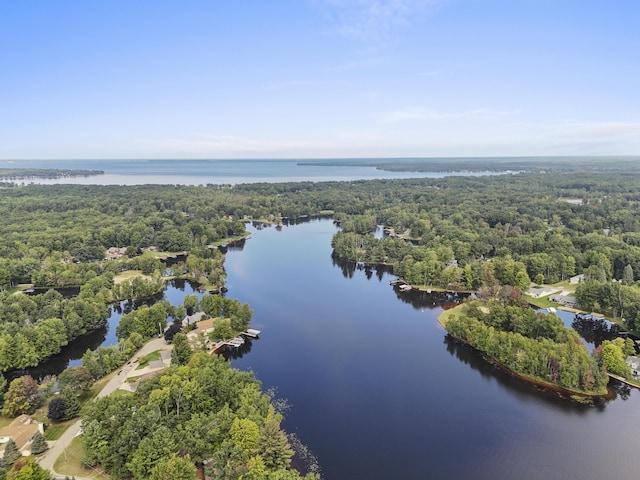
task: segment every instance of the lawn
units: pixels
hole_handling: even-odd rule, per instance
[[[72,419],[65,422],[58,423],[49,425],[45,432],[45,439],[49,441],[57,440],[64,432],[76,419]]]
[[[107,474],[97,469],[90,469],[84,468],[81,464],[81,460],[84,455],[84,447],[80,437],[75,437],[64,452],[56,461],[54,465],[54,470],[59,474],[70,476],[76,476],[84,478],[99,480],[106,480],[110,478]]]
[[[549,298],[551,296],[547,296],[540,298],[535,298],[531,296],[524,295],[528,303],[540,308],[547,308],[552,307],[557,308],[561,306],[560,304],[550,301]]]
[[[117,274],[114,277],[114,284],[120,283],[126,280],[129,280],[133,278],[138,277],[149,279],[152,277],[143,274],[141,270],[128,270]]]
[[[438,322],[446,328],[446,324],[452,316],[460,314],[462,310],[467,306],[463,303],[455,307],[444,311],[438,316]]]
[[[158,360],[161,358],[161,353],[160,349],[155,351],[150,353],[145,356],[139,360],[139,366],[135,368],[137,369],[141,369],[147,366],[150,362]]]

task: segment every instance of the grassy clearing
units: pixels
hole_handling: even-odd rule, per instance
[[[446,328],[446,325],[449,319],[453,316],[460,314],[465,307],[466,309],[466,305],[464,303],[452,308],[444,311],[438,316],[438,320],[441,325]]]
[[[74,419],[63,422],[49,425],[45,431],[45,439],[49,441],[56,440],[61,436],[72,423],[76,420]]]
[[[136,370],[141,369],[147,366],[150,362],[158,360],[161,358],[161,353],[160,349],[150,353],[139,360],[139,364],[136,368]]]
[[[128,271],[121,272],[114,276],[114,284],[120,283],[126,280],[130,280],[136,277],[144,278],[149,280],[152,278],[147,275],[144,275],[141,270],[126,270]]]
[[[84,456],[84,447],[80,437],[75,437],[64,452],[56,461],[54,465],[54,470],[58,473],[63,475],[72,476],[98,480],[108,480],[110,477],[103,472],[97,469],[90,469],[84,468],[81,464],[81,460]]]
[[[529,303],[537,307],[542,308],[548,308],[552,307],[557,308],[561,306],[560,304],[553,302],[549,300],[549,295],[541,298],[535,298],[531,296],[525,295],[524,296]]]
[[[131,395],[134,393],[132,392],[121,389],[118,389],[116,390],[110,394],[110,397],[121,397]]]

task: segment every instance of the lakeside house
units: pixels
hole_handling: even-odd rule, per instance
[[[191,327],[191,325],[196,325],[203,320],[204,320],[209,316],[204,312],[197,312],[192,315],[187,315],[182,321],[182,328],[189,330]]]
[[[196,339],[201,333],[206,336],[214,330],[214,318],[209,318],[207,319],[201,320],[196,323],[196,327],[192,330],[187,333],[187,337],[191,340],[192,339]]]
[[[553,293],[558,291],[558,289],[549,287],[531,287],[524,293],[534,298],[540,298],[548,296]]]
[[[31,455],[31,440],[37,431],[44,435],[43,424],[35,420],[29,416],[24,414],[19,416],[8,425],[0,429],[0,456],[3,455],[7,443],[12,439],[24,457]]]
[[[640,380],[640,358],[633,356],[627,356],[625,363],[627,364],[631,371],[631,375],[634,380]]]
[[[554,302],[567,307],[574,308],[578,306],[577,298],[564,294],[559,294],[557,295],[553,295],[550,297],[550,301]]]

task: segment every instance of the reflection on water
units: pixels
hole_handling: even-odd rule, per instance
[[[246,355],[251,351],[252,343],[252,339],[247,337],[246,336],[244,344],[239,347],[235,348],[228,348],[222,352],[223,357],[228,360],[232,359],[234,360],[243,358]]]
[[[359,262],[355,262],[337,257],[336,255],[332,253],[331,258],[333,266],[340,269],[344,278],[353,278],[356,271],[363,271],[368,281],[375,275],[378,280],[382,281],[385,275],[393,273],[393,267],[389,265],[370,265]]]
[[[618,396],[626,395],[628,398],[629,390],[627,386],[618,382],[610,390],[610,394],[608,398],[585,399],[584,403],[569,401],[560,393],[534,385],[511,375],[484,358],[481,353],[469,346],[459,342],[446,335],[444,339],[444,343],[448,352],[473,370],[478,372],[486,379],[496,380],[502,386],[509,390],[509,392],[523,399],[534,395],[557,408],[569,412],[584,414],[593,407],[603,411],[609,400],[614,399]]]
[[[576,330],[583,339],[593,347],[591,348],[601,345],[604,340],[612,340],[620,336],[621,330],[619,326],[608,321],[607,320],[595,317],[588,317],[579,315],[575,315],[573,322],[571,323],[571,327]]]
[[[160,300],[167,300],[173,305],[180,305],[187,294],[195,294],[201,297],[203,293],[198,290],[197,285],[182,279],[168,281],[164,291],[152,297],[146,299],[126,300],[110,306],[110,313],[105,326],[74,340],[64,347],[60,353],[45,360],[36,367],[7,372],[6,378],[13,378],[28,374],[35,378],[39,378],[49,375],[57,375],[69,366],[80,365],[82,357],[87,350],[94,350],[100,346],[109,346],[117,343],[117,338],[115,333],[121,317],[125,314],[129,313],[144,305],[151,306]],[[79,289],[64,289],[66,294],[72,297],[78,294]],[[71,294],[75,291],[75,295]]]

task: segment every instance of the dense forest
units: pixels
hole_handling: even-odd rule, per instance
[[[624,356],[630,347],[615,341],[603,343],[591,358],[578,343],[575,332],[561,328],[554,316],[541,316],[526,308],[499,304],[507,297],[516,298],[532,284],[555,284],[579,273],[584,275],[574,294],[582,307],[622,318],[623,327],[640,331],[640,174],[587,162],[587,168],[562,163],[525,167],[500,175],[320,183],[252,184],[232,186],[50,186],[3,184],[0,193],[0,372],[32,366],[58,351],[75,338],[104,324],[113,303],[153,296],[162,289],[166,278],[183,277],[215,290],[225,285],[224,258],[217,245],[246,235],[245,221],[278,223],[330,214],[342,229],[333,238],[334,256],[356,262],[388,264],[405,282],[426,287],[476,291],[491,303],[489,314],[478,308],[452,321],[450,331],[516,371],[581,392],[602,392],[606,370],[625,374]],[[227,478],[299,478],[289,470],[290,445],[279,427],[279,419],[253,377],[231,370],[225,362],[191,353],[177,323],[172,332],[177,361],[170,371],[143,384],[136,395],[103,399],[86,413],[87,465],[100,464],[116,477],[152,478],[158,465],[191,479],[193,463],[206,460],[210,474]],[[216,330],[230,335],[249,324],[251,308],[219,295],[207,295],[200,301],[189,297],[178,307],[161,301],[125,314],[118,329],[119,345],[86,352],[82,365],[93,379],[120,367],[145,340],[195,307],[219,319]],[[190,446],[187,451],[166,449],[177,442]],[[57,289],[73,287],[78,293],[65,297]],[[125,431],[110,421],[122,414]],[[385,236],[373,235],[377,225],[385,228]],[[203,423],[212,427],[208,432],[194,430]],[[39,289],[29,296],[23,292],[30,287]]]
[[[573,392],[589,394],[606,394],[608,380],[606,364],[589,355],[577,332],[564,326],[559,318],[551,314],[537,313],[526,306],[520,306],[511,302],[506,303],[495,300],[485,302],[475,300],[458,308],[459,313],[448,317],[444,325],[451,336],[468,344],[504,365],[511,370],[526,377],[556,385]]]
[[[205,471],[211,478],[293,480],[304,478],[290,467],[293,450],[287,437],[280,427],[282,416],[273,408],[270,397],[260,391],[260,386],[251,373],[235,370],[221,357],[196,352],[184,366],[175,366],[142,384],[134,394],[101,398],[91,404],[83,416],[83,439],[86,455],[83,461],[88,466],[100,465],[114,478],[191,480],[196,477],[194,463],[204,464]],[[305,478],[310,480],[320,478],[311,472]]]
[[[395,273],[411,284],[462,290],[495,289],[500,285],[511,285],[523,290],[532,282],[552,285],[578,273],[586,275],[575,296],[588,309],[599,310],[626,321],[626,327],[636,331],[640,325],[640,290],[636,284],[640,270],[640,185],[634,171],[626,174],[594,167],[584,172],[578,164],[571,169],[556,168],[552,174],[541,171],[504,175],[345,182],[262,184],[227,186],[16,186],[0,189],[0,295],[1,299],[0,346],[4,370],[32,365],[105,319],[105,306],[110,302],[152,294],[162,288],[160,277],[165,268],[157,252],[189,253],[188,258],[172,272],[219,286],[225,281],[221,254],[210,245],[245,233],[244,221],[254,220],[274,222],[321,214],[333,214],[341,229],[332,242],[337,256],[355,261],[391,264]],[[48,287],[76,286],[86,293],[65,302],[50,295],[51,305],[46,309],[32,303],[42,301],[13,295],[13,287],[20,284]],[[39,339],[51,325],[63,322],[66,335],[55,335],[54,347],[39,349]],[[117,283],[112,280],[121,270],[139,269],[148,277]],[[110,247],[126,248],[127,255],[115,260],[103,260]],[[372,233],[376,225],[385,225],[389,236],[376,239]]]

